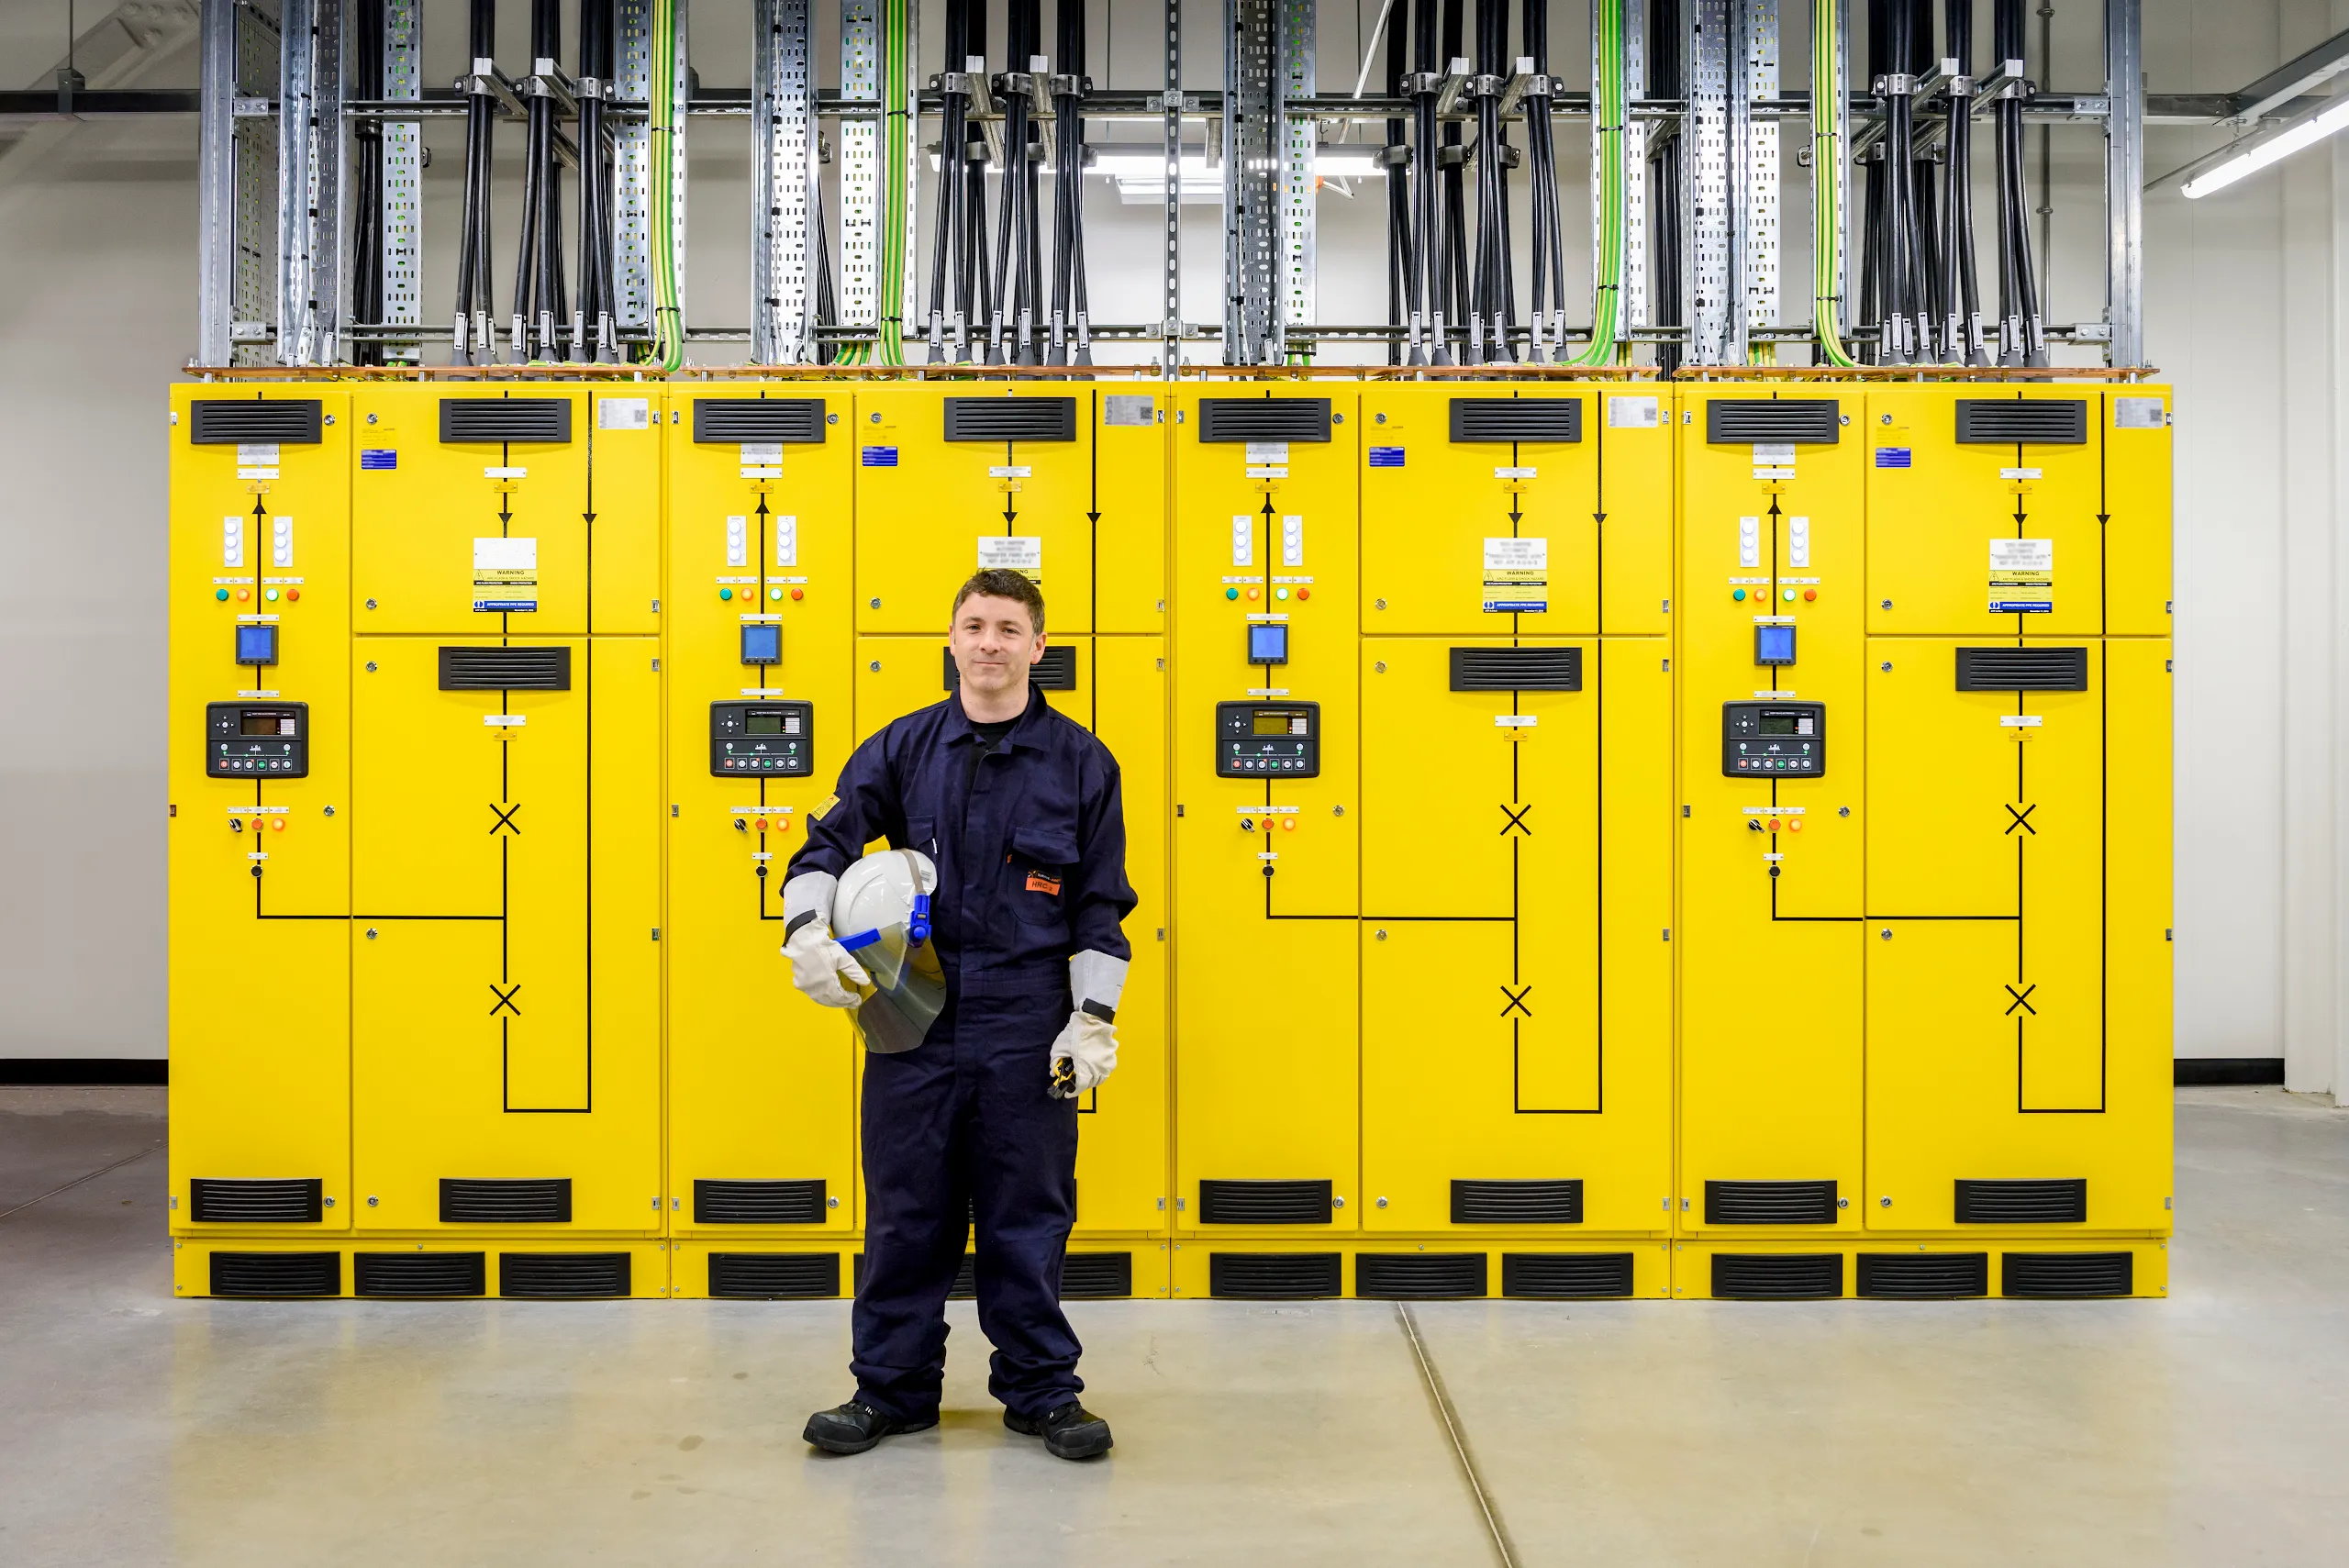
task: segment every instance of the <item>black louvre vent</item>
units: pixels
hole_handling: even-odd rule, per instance
[[[1040,660],[1031,667],[1030,677],[1032,684],[1045,691],[1074,691],[1077,685],[1076,648],[1072,644],[1048,644]],[[943,665],[943,689],[950,692],[959,689],[960,675],[950,648],[941,651]]]
[[[2043,1298],[2127,1296],[2133,1288],[2133,1256],[2126,1251],[2107,1252],[2005,1252],[2001,1259],[2001,1294],[2008,1297]]]
[[[695,401],[694,439],[696,443],[822,443],[826,439],[824,399],[734,399],[701,398]]]
[[[567,647],[441,646],[439,650],[439,689],[445,691],[490,690],[569,691],[571,687],[571,650]]]
[[[354,1295],[364,1297],[414,1298],[481,1296],[486,1294],[485,1253],[479,1251],[456,1252],[361,1252],[354,1255]]]
[[[1454,1180],[1451,1184],[1451,1224],[1579,1224],[1584,1218],[1581,1179],[1528,1180]]]
[[[944,439],[949,441],[1074,441],[1077,438],[1075,403],[1074,397],[949,397],[944,400]]]
[[[707,1294],[712,1297],[747,1299],[803,1299],[837,1297],[840,1294],[840,1258],[837,1252],[785,1253],[713,1252],[708,1259]]]
[[[1575,443],[1582,439],[1582,404],[1578,398],[1546,399],[1454,397],[1450,400],[1450,439],[1454,442],[1526,442]]]
[[[2086,692],[2087,688],[2087,650],[2084,647],[1960,647],[1956,651],[1956,690],[1963,692],[2026,691]]]
[[[1603,1253],[1505,1253],[1502,1262],[1502,1296],[1511,1297],[1548,1299],[1578,1299],[1630,1296],[1633,1292],[1634,1261],[1631,1252]]]
[[[1954,1184],[1954,1213],[1957,1223],[2023,1225],[2087,1223],[2087,1181],[2083,1178],[1990,1180],[1957,1179]]]
[[[1482,1252],[1442,1253],[1364,1253],[1356,1255],[1356,1294],[1359,1297],[1387,1299],[1439,1299],[1485,1296],[1487,1293],[1487,1255]]]
[[[1841,425],[1838,403],[1832,399],[1716,399],[1707,405],[1707,441],[1712,444],[1776,443],[1838,444]]]
[[[1456,692],[1497,691],[1550,691],[1578,692],[1583,689],[1583,650],[1579,647],[1454,647],[1450,649],[1450,690]]]
[[[1231,443],[1256,441],[1328,442],[1331,438],[1331,406],[1329,398],[1219,398],[1201,399],[1198,439],[1204,443]]]
[[[323,1218],[322,1180],[317,1179],[191,1179],[191,1217],[196,1222],[236,1224],[284,1224],[320,1223]]]
[[[826,1216],[826,1191],[823,1178],[795,1180],[695,1180],[695,1223],[698,1225],[751,1224],[799,1225],[822,1223]]]
[[[1861,1297],[1885,1299],[1941,1299],[1986,1296],[1988,1291],[1987,1253],[1913,1252],[1909,1253],[1859,1253],[1856,1294]]]
[[[1836,1217],[1836,1184],[1831,1181],[1708,1181],[1705,1184],[1705,1218],[1708,1225],[1815,1225],[1834,1223]]]
[[[631,1288],[631,1258],[628,1252],[567,1253],[502,1252],[499,1256],[499,1295],[504,1297],[544,1299],[584,1299],[629,1296]]]
[[[572,404],[569,398],[444,398],[440,405],[440,441],[451,444],[566,443],[572,439]]]
[[[1310,1253],[1210,1253],[1209,1282],[1211,1297],[1286,1300],[1337,1296],[1342,1294],[1341,1253],[1334,1252]]]
[[[1131,1252],[1068,1253],[1064,1258],[1059,1296],[1063,1299],[1110,1299],[1133,1296]]]
[[[293,1252],[213,1252],[209,1259],[209,1294],[217,1297],[313,1297],[340,1296],[341,1287],[340,1256],[337,1251]]]
[[[1955,439],[1959,444],[2085,444],[2087,438],[2087,405],[2082,400],[2014,400],[1961,399],[1956,402]]]
[[[572,1218],[572,1184],[569,1178],[530,1179],[442,1179],[440,1183],[440,1219],[441,1223],[568,1223]]]
[[[192,403],[191,444],[216,445],[250,443],[315,444],[322,440],[322,410],[319,399],[247,400],[199,399]]]
[[[1208,1224],[1325,1224],[1332,1222],[1333,1184],[1326,1180],[1203,1180],[1200,1184],[1200,1221]]]
[[[1711,1259],[1711,1295],[1724,1299],[1806,1299],[1841,1296],[1842,1290],[1842,1260],[1840,1254],[1714,1254]]]

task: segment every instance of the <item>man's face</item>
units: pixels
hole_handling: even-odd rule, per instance
[[[978,693],[993,695],[1013,691],[1025,692],[1032,665],[1041,658],[1045,643],[1045,635],[1032,629],[1028,607],[1014,598],[973,594],[958,608],[950,635],[950,649],[964,685]]]

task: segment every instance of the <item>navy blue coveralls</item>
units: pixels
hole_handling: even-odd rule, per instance
[[[855,1397],[895,1419],[930,1420],[939,1409],[946,1335],[944,1304],[962,1260],[967,1214],[976,1234],[975,1276],[980,1326],[994,1345],[989,1392],[1020,1416],[1038,1417],[1080,1394],[1079,1345],[1057,1299],[1066,1241],[1074,1221],[1078,1102],[1050,1095],[1050,1047],[1073,1011],[1068,960],[1077,950],[1130,957],[1119,922],[1137,902],[1126,878],[1119,768],[1099,740],[1055,710],[1031,684],[1028,706],[994,751],[972,763],[979,740],[957,696],[895,720],[856,750],[787,872],[843,873],[874,839],[928,854],[938,866],[932,936],[947,978],[948,1003],[918,1048],[865,1057],[861,1139],[867,1192],[864,1271],[852,1310]]]

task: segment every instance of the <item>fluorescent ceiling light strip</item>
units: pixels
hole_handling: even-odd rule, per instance
[[[2183,186],[2182,195],[2191,200],[2221,190],[2277,161],[2322,140],[2349,126],[2349,102],[2343,102],[2193,178]]]

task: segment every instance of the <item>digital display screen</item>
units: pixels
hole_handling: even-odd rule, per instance
[[[1812,716],[1797,711],[1765,711],[1759,716],[1759,734],[1765,736],[1809,736],[1813,734]]]
[[[769,665],[780,662],[781,626],[772,624],[746,624],[740,628],[740,662],[747,665]]]
[[[272,625],[239,625],[235,629],[235,662],[241,665],[265,666],[278,663],[278,627]]]
[[[1256,736],[1283,736],[1306,733],[1304,716],[1286,710],[1259,709],[1253,713],[1252,733]]]
[[[295,732],[295,721],[292,715],[274,710],[247,709],[240,716],[239,733],[244,736],[293,736]]]
[[[1755,664],[1768,666],[1790,665],[1796,662],[1796,628],[1791,625],[1764,625],[1755,628]]]
[[[745,715],[745,734],[753,737],[780,737],[789,733],[796,733],[796,722],[787,728],[785,717],[781,711],[763,711],[753,707]]]
[[[1261,665],[1284,664],[1288,662],[1289,628],[1284,624],[1255,624],[1248,627],[1248,662]]]

